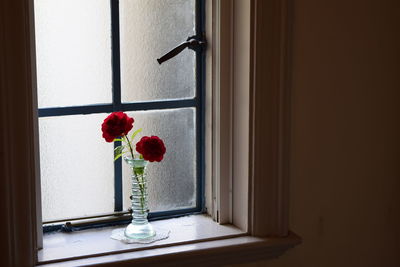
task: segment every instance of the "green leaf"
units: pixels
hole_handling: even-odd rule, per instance
[[[118,154],[120,155],[115,156],[114,161],[121,157],[122,155],[123,154]]]
[[[114,141],[121,141],[122,143],[123,139],[120,138],[116,138],[112,141],[116,142]]]
[[[119,146],[115,148],[114,151],[114,161],[118,159],[118,158],[122,156],[122,152],[124,148],[124,146]]]
[[[142,128],[141,128],[137,130],[132,134],[131,138],[132,142],[133,140],[137,134],[141,132],[142,130]]]
[[[118,153],[118,154],[122,152],[122,150],[126,147],[123,145],[119,146],[118,146],[114,148],[114,154]]]

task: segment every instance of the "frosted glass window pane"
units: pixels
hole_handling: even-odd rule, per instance
[[[94,115],[80,115],[57,117],[45,117],[39,119],[41,180],[43,221],[57,219],[91,215],[108,212],[113,212],[114,204],[113,144],[106,143],[101,135],[101,123],[108,114],[98,114]]]
[[[36,43],[38,98],[39,108],[46,107],[80,105],[100,103],[110,103],[112,98],[111,87],[111,33],[110,0],[35,0],[35,19]]]
[[[195,55],[194,51],[187,49],[177,56],[159,65],[156,59],[195,34],[195,0],[120,0],[121,71],[122,97],[122,102],[131,102],[166,99],[191,98],[195,96]]]
[[[167,151],[163,160],[159,163],[155,162],[149,163],[147,168],[148,172],[149,204],[150,212],[171,210],[185,208],[196,207],[196,174],[195,109],[193,108],[186,108],[186,109],[134,112],[128,112],[129,116],[135,118],[134,129],[144,128],[139,137],[136,137],[135,144],[139,141],[142,136],[158,135],[165,143]],[[123,197],[124,209],[130,208],[130,179],[131,171],[128,165],[123,163]]]

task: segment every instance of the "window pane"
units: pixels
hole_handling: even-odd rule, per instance
[[[196,144],[195,139],[195,108],[188,108],[184,109],[153,111],[135,112],[127,113],[135,119],[134,125],[134,129],[143,128],[143,132],[135,139],[134,144],[138,142],[142,136],[156,135],[163,139],[167,150],[163,160],[159,163],[155,162],[149,164],[147,168],[148,172],[149,202],[149,206],[150,212],[171,210],[185,208],[195,207],[196,203],[196,161],[195,148]],[[127,164],[123,162],[123,173],[124,209],[130,208],[130,203],[131,171]]]
[[[111,102],[111,34],[110,11],[110,0],[35,0],[35,16],[38,100],[39,108],[47,107],[80,105]]]
[[[42,193],[42,209],[44,221],[56,219],[90,215],[107,212],[113,212],[114,206],[113,144],[105,142],[102,137],[101,124],[107,114],[98,114],[94,115],[81,115],[39,118],[41,179]]]
[[[131,102],[166,99],[191,98],[195,96],[195,55],[194,51],[186,49],[179,55],[160,65],[156,59],[187,39],[195,33],[195,0],[120,0],[121,66],[122,102]]]

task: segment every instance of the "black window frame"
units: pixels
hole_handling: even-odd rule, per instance
[[[119,7],[119,0],[110,0],[111,10],[112,74],[112,103],[108,104],[100,104],[60,107],[38,108],[38,118],[74,115],[81,115],[101,113],[110,113],[116,111],[122,111],[126,112],[133,111],[159,110],[166,109],[195,108],[196,116],[196,206],[191,208],[149,213],[148,220],[153,220],[176,217],[192,214],[205,213],[204,207],[205,143],[205,51],[202,46],[194,49],[196,60],[196,80],[195,97],[190,99],[179,99],[124,103],[121,100],[120,32]],[[91,228],[128,223],[131,219],[128,211],[123,211],[122,162],[121,158],[114,162],[114,213],[77,218],[73,218],[43,222],[43,227],[45,233],[53,230],[73,231]],[[205,40],[205,0],[195,0],[195,38]],[[72,224],[71,221],[81,221],[85,219],[85,223]],[[121,142],[115,141],[114,147],[119,146]],[[99,220],[104,217],[108,218],[105,220]]]

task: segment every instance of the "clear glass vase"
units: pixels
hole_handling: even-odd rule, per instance
[[[152,237],[156,234],[151,224],[149,223],[147,218],[148,214],[147,185],[146,174],[146,166],[148,162],[146,160],[137,158],[133,159],[130,157],[124,157],[125,162],[129,164],[131,168],[132,172],[132,194],[131,198],[132,208],[132,222],[126,227],[125,232],[125,236],[129,238],[136,239],[144,239]]]

